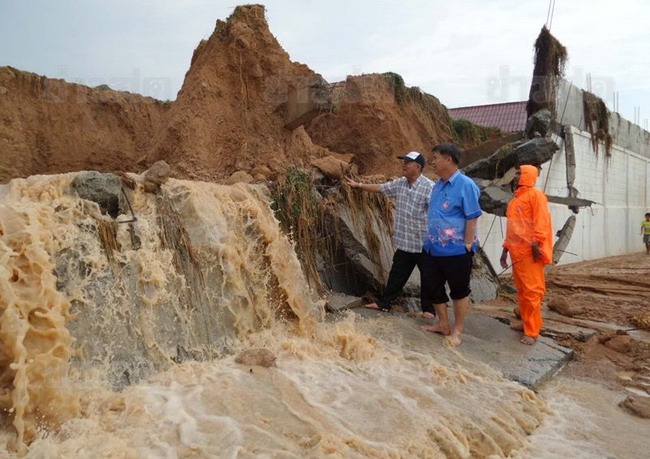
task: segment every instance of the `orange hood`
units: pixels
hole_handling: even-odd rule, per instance
[[[520,176],[518,186],[521,187],[534,187],[538,177],[538,171],[537,167],[529,165],[521,165],[520,168]]]

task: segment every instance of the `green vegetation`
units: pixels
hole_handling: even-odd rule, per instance
[[[320,209],[319,202],[312,188],[312,177],[309,172],[290,166],[278,180],[272,195],[273,209],[283,231],[291,235],[296,247],[296,251],[306,273],[308,281],[312,286],[321,291],[322,287],[316,266],[316,254],[320,231]]]
[[[395,99],[400,106],[405,102],[407,95],[407,89],[404,82],[403,78],[399,74],[392,72],[387,72],[382,74],[382,75],[386,80],[391,88],[394,92]]]
[[[502,135],[501,131],[497,128],[490,128],[477,125],[466,119],[458,119],[454,120],[450,118],[453,138],[456,141],[463,144],[475,144],[482,143],[494,137]]]

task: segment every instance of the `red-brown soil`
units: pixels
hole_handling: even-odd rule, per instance
[[[246,5],[235,9],[227,21],[219,21],[211,37],[198,45],[176,101],[166,103],[124,92],[86,87],[19,71],[9,67],[0,68],[0,184],[15,177],[83,170],[115,171],[120,170],[141,171],[161,158],[172,166],[172,175],[181,178],[221,181],[236,171],[244,171],[255,177],[271,177],[291,164],[306,166],[313,159],[337,153],[356,156],[353,160],[364,174],[400,175],[400,165],[395,156],[414,150],[426,152],[436,143],[454,138],[451,121],[444,106],[434,97],[401,85],[398,92],[383,75],[361,75],[331,86],[336,102],[332,111],[321,114],[307,126],[291,130],[284,127],[285,105],[290,88],[303,86],[317,74],[304,65],[292,61],[269,30],[263,5]],[[465,140],[467,148],[477,142]]]
[[[567,265],[558,266],[553,269],[548,281],[549,297],[562,297],[576,310],[575,318],[606,322],[619,325],[623,328],[635,328],[646,317],[650,318],[650,256],[640,253],[633,255],[607,258]],[[650,328],[650,321],[645,326]]]
[[[151,138],[167,109],[167,105],[154,99],[124,92],[97,89],[48,78],[2,66],[0,70],[0,184],[14,177],[23,177],[36,174],[49,174],[80,170],[138,170],[137,161],[146,154]]]
[[[336,84],[333,91],[334,109],[320,115],[309,123],[307,131],[315,143],[336,151],[346,151],[355,153],[360,172],[366,174],[401,175],[401,164],[395,158],[414,150],[427,154],[435,144],[453,139],[451,123],[445,107],[433,96],[419,92],[416,87],[409,90],[402,88],[402,93],[395,94],[401,89],[391,86],[387,77],[379,74],[351,76],[344,82]]]
[[[295,131],[284,128],[284,105],[290,85],[300,85],[316,74],[306,66],[292,62],[270,31],[264,16],[264,7],[257,4],[245,7],[238,7],[227,21],[219,21],[211,37],[201,42],[194,52],[191,65],[177,99],[166,116],[154,140],[148,159],[152,161],[163,159],[185,177],[211,179],[230,174],[238,170],[250,171],[257,166],[265,166],[273,170],[283,169],[288,164],[307,164],[310,157],[327,154],[325,149],[314,147],[302,128]]]

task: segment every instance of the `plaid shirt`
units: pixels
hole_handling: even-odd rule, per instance
[[[387,197],[392,198],[396,200],[394,219],[394,234],[393,241],[397,249],[412,253],[418,253],[422,251],[424,239],[427,233],[427,216],[428,206],[434,182],[423,175],[420,175],[411,187],[405,177],[387,182],[380,185],[381,192]]]

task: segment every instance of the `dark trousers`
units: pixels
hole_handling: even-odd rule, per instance
[[[449,284],[451,300],[463,299],[471,294],[470,283],[470,279],[472,267],[473,252],[460,255],[441,257],[434,257],[427,253],[423,253],[422,260],[422,275],[421,302],[423,311],[430,311],[435,304],[443,304],[449,301],[445,287],[445,283]]]
[[[378,306],[383,309],[389,309],[392,302],[401,292],[416,266],[417,266],[420,273],[420,280],[422,283],[422,253],[412,253],[403,251],[398,249],[394,254],[391,268],[386,286],[382,294],[377,302]]]

